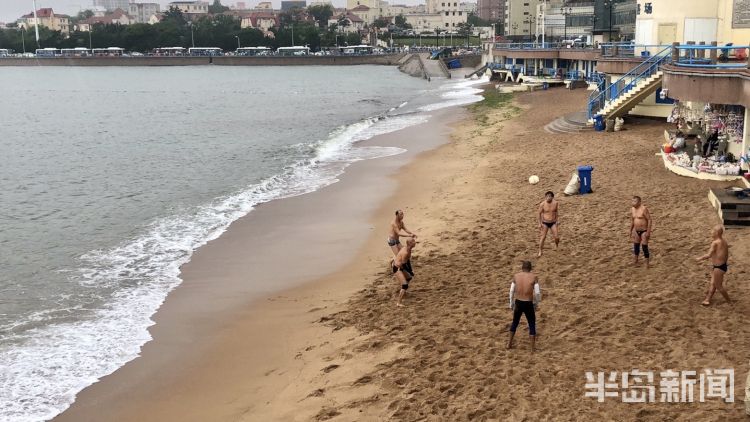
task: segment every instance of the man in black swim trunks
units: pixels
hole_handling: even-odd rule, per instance
[[[545,200],[540,203],[538,211],[538,217],[539,227],[541,232],[540,236],[538,257],[542,256],[544,244],[546,239],[547,233],[551,230],[555,244],[555,248],[557,248],[560,240],[558,231],[559,221],[559,203],[554,198],[554,193],[550,191],[545,193]]]
[[[632,200],[631,217],[631,224],[629,234],[633,243],[634,265],[638,264],[640,251],[642,248],[644,259],[646,264],[646,268],[649,268],[650,260],[649,245],[652,229],[652,218],[649,210],[646,206],[642,204],[642,199],[638,196],[634,196]]]
[[[401,287],[397,300],[397,307],[402,307],[402,301],[410,282],[414,276],[414,272],[411,266],[410,260],[412,252],[416,244],[415,238],[411,238],[406,241],[406,247],[401,249],[394,258],[391,264],[392,271]]]
[[[537,276],[532,272],[532,266],[530,261],[522,261],[522,271],[514,275],[511,284],[509,296],[510,300],[510,308],[513,309],[513,319],[510,328],[509,340],[507,348],[511,349],[513,345],[513,338],[520,321],[521,315],[525,315],[528,323],[531,343],[531,351],[535,351],[536,326],[535,311],[541,299],[541,291]]]
[[[417,236],[406,228],[403,221],[404,217],[404,212],[401,210],[396,210],[394,220],[391,222],[387,242],[395,257],[402,248],[400,240],[400,237],[409,237],[416,239]],[[402,233],[403,230],[406,234]]]
[[[713,266],[711,273],[711,279],[708,287],[706,299],[701,304],[708,307],[714,294],[718,290],[727,302],[731,303],[728,294],[723,286],[724,276],[728,269],[728,259],[729,245],[723,238],[724,228],[720,225],[716,225],[712,231],[712,240],[708,254],[695,258],[699,262],[704,260],[711,259]]]

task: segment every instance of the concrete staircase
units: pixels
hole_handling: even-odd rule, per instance
[[[647,97],[655,92],[661,87],[663,78],[663,71],[657,71],[652,75],[639,81],[631,88],[624,93],[620,95],[612,101],[607,102],[605,106],[594,115],[602,115],[605,120],[624,116]],[[589,124],[594,125],[594,117],[588,120]]]
[[[545,131],[552,134],[574,134],[583,132],[592,131],[592,127],[588,123],[586,117],[587,113],[584,111],[569,114],[558,118],[544,126]]]

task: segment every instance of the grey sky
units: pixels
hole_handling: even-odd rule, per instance
[[[0,22],[13,22],[22,15],[31,12],[33,8],[32,4],[32,0],[0,0]],[[50,7],[57,13],[73,15],[84,9],[89,8],[93,4],[92,0],[37,0],[37,8]],[[425,2],[420,0],[398,0],[393,3],[404,4],[416,4]],[[158,2],[164,6],[172,0],[139,0],[139,2]],[[343,7],[347,1],[343,0],[333,0],[333,4],[338,7]],[[222,0],[222,4],[230,6],[237,2],[242,0]],[[249,6],[252,6],[263,0],[243,0]],[[280,0],[272,0],[275,7],[280,7]]]

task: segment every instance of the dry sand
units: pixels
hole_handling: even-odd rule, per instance
[[[557,89],[516,96],[517,112],[511,106],[489,111],[486,118],[468,120],[456,127],[453,143],[424,154],[398,174],[399,189],[378,210],[370,238],[344,270],[236,312],[199,354],[184,362],[177,376],[142,387],[148,394],[138,394],[139,384],[115,395],[99,395],[65,414],[60,420],[239,420],[243,421],[372,420],[743,420],[742,391],[750,340],[747,318],[750,233],[746,230],[727,231],[732,253],[726,286],[736,303],[730,307],[717,295],[711,308],[700,307],[710,268],[691,259],[707,251],[709,230],[718,220],[706,197],[708,187],[720,185],[669,174],[655,155],[664,125],[646,120],[630,125],[625,132],[554,136],[541,130],[546,123],[583,105],[586,92]],[[584,396],[585,371],[695,369],[734,367],[736,403],[725,404],[717,400],[693,404],[624,404],[613,398],[601,403]],[[507,307],[507,284],[523,258],[533,260],[546,295],[538,313],[539,352],[530,355],[524,322],[519,329],[514,351],[504,349],[511,315]],[[407,224],[421,236],[413,261],[417,275],[401,310],[394,307],[396,283],[386,271],[389,252],[382,239],[394,205],[406,204]],[[578,164],[594,165],[594,195],[561,198],[561,250],[547,249],[544,258],[535,259],[537,235],[534,212],[546,189],[560,193]],[[632,268],[628,234],[631,195],[640,194],[655,218],[651,269]],[[103,416],[109,400],[120,402],[115,414]],[[525,181],[532,174],[539,174],[542,182],[533,187]]]

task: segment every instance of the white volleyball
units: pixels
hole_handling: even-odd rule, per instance
[[[540,179],[539,178],[537,175],[531,175],[528,180],[530,184],[534,185],[538,183]]]

